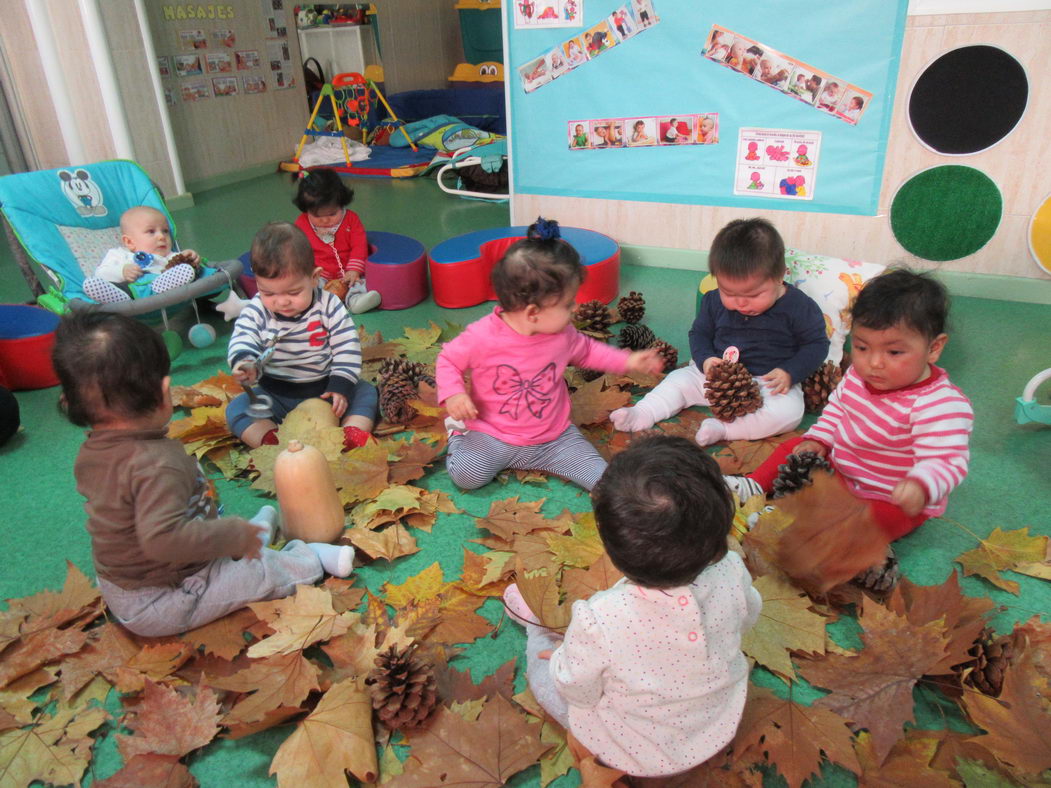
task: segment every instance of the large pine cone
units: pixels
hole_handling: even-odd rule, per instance
[[[953,672],[959,675],[967,668],[972,668],[962,682],[991,697],[998,697],[1002,689],[1005,672],[1012,664],[1020,650],[1019,638],[1013,633],[997,637],[990,628],[985,628],[969,651],[973,659],[953,667]]]
[[[414,644],[402,650],[393,645],[375,658],[375,667],[365,682],[371,685],[372,704],[381,722],[392,731],[417,727],[425,721],[437,704],[436,680],[433,667],[416,656]]]
[[[408,401],[418,398],[417,386],[408,378],[402,375],[394,375],[385,380],[381,386],[379,400],[379,407],[382,418],[390,424],[405,424],[412,420],[419,413]]]
[[[814,452],[806,451],[791,455],[786,458],[786,462],[778,466],[778,473],[772,483],[771,498],[779,498],[795,492],[812,483],[812,472],[818,468],[828,471],[832,470],[830,463],[823,457]]]
[[[619,299],[617,306],[617,312],[621,321],[631,324],[637,324],[642,320],[645,314],[645,300],[640,292],[634,291],[630,291],[629,295]]]
[[[802,387],[804,396],[805,408],[808,412],[816,412],[821,410],[827,403],[830,395],[843,377],[843,370],[831,361],[827,361],[803,382]]]
[[[380,366],[378,372],[381,381],[386,381],[395,377],[402,377],[408,379],[414,386],[418,386],[420,382],[426,382],[430,385],[435,385],[434,378],[427,371],[426,366],[422,363],[399,357],[392,357],[383,361]]]
[[[649,347],[655,348],[664,360],[664,371],[669,372],[675,369],[678,363],[678,351],[674,346],[660,339],[656,339]]]
[[[759,387],[746,367],[742,363],[725,361],[714,366],[705,383],[705,393],[713,414],[717,419],[728,422],[756,411],[762,406],[762,398]]]
[[[856,576],[851,582],[865,590],[881,595],[887,594],[895,588],[900,581],[901,575],[899,563],[895,554],[891,552],[883,564],[872,567]]]
[[[638,324],[629,324],[622,329],[618,337],[618,345],[622,348],[627,348],[633,350],[642,350],[650,347],[658,340],[651,329],[644,325]]]
[[[578,305],[574,311],[573,318],[574,325],[581,331],[603,334],[608,332],[608,328],[612,322],[612,316],[606,305],[598,300],[592,300]]]

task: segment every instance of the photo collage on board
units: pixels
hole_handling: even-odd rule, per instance
[[[814,108],[852,124],[857,124],[871,102],[873,94],[848,82],[754,40],[717,25],[713,25],[707,37],[702,55],[709,60],[765,84]]]
[[[702,113],[685,115],[595,119],[570,121],[567,125],[568,145],[570,149],[577,150],[682,145],[709,145],[719,142],[719,113]]]
[[[578,67],[631,38],[660,21],[653,9],[652,0],[632,0],[617,8],[606,18],[577,35],[562,42],[549,51],[534,58],[517,69],[525,92],[529,93]]]

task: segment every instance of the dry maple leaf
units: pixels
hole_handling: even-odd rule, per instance
[[[719,465],[722,473],[729,475],[745,475],[757,469],[773,452],[784,441],[802,434],[802,429],[758,440],[748,440],[730,441],[712,454]],[[711,416],[702,413],[696,420],[696,427],[691,422],[690,426],[695,432],[703,419]],[[686,437],[693,439],[694,433],[690,432]],[[693,413],[691,410],[683,413]],[[665,427],[665,431],[672,431]]]
[[[568,626],[571,614],[570,606],[563,603],[561,590],[558,582],[559,566],[550,559],[545,563],[540,560],[532,560],[528,562],[520,552],[516,557],[516,583],[526,603],[543,626],[553,630],[563,630]],[[515,543],[523,541],[521,536]]]
[[[888,541],[872,514],[867,502],[854,496],[840,477],[825,472],[812,475],[812,484],[778,501],[778,508],[795,520],[781,535],[777,560],[781,569],[808,590],[823,592],[850,580],[862,571],[884,562]]]
[[[778,770],[787,781],[790,788],[797,788],[820,769],[822,756],[856,773],[861,770],[852,746],[852,735],[844,718],[824,708],[800,705],[788,699],[782,699],[766,688],[750,685],[743,715],[733,742],[733,748],[738,757],[752,751],[762,753],[767,761]]]
[[[388,788],[417,788],[442,785],[482,788],[501,786],[513,775],[535,763],[550,746],[540,741],[540,725],[528,723],[524,715],[515,709],[507,699],[498,694],[487,701],[477,720],[470,722],[443,706],[439,706],[427,728],[412,735],[412,750],[404,765],[404,773],[387,783]]]
[[[537,529],[559,528],[559,521],[550,519],[539,512],[546,499],[542,498],[531,502],[520,501],[517,495],[511,498],[491,502],[489,514],[475,520],[478,526],[487,530],[507,544],[511,544],[517,535],[530,533]]]
[[[922,785],[926,788],[956,788],[957,784],[946,771],[934,768],[931,764],[940,745],[940,739],[926,735],[927,731],[909,730],[904,738],[895,743],[890,753],[881,766],[878,762],[873,749],[871,736],[864,731],[859,734],[855,742],[855,749],[861,769],[859,788],[908,788],[912,786]]]
[[[118,690],[123,693],[139,692],[143,689],[145,680],[161,681],[167,679],[191,657],[192,650],[188,643],[180,641],[173,641],[165,643],[148,644],[142,648],[124,664],[115,669],[115,684]]]
[[[0,708],[12,716],[19,725],[26,725],[31,723],[41,703],[33,699],[34,695],[40,688],[54,683],[56,679],[57,667],[49,667],[39,669],[23,676],[10,683],[0,691]],[[81,684],[75,691],[63,696],[65,700],[69,700],[75,692],[80,690],[85,684]]]
[[[367,590],[354,584],[359,576],[355,574],[349,579],[339,578],[332,576],[328,577],[320,586],[325,590],[331,595],[334,610],[338,613],[355,610],[360,604]]]
[[[400,522],[396,522],[380,531],[375,531],[362,527],[350,528],[344,532],[344,539],[350,542],[358,550],[373,559],[381,558],[391,561],[401,557],[419,552],[416,540]]]
[[[88,633],[77,629],[52,629],[39,630],[24,636],[17,642],[0,653],[0,688],[5,687],[17,678],[31,673],[40,667],[61,657],[79,652],[88,640]]]
[[[986,625],[988,615],[996,608],[991,599],[964,596],[960,589],[957,573],[954,571],[944,583],[933,586],[918,586],[903,578],[885,604],[897,614],[906,616],[912,624],[920,626],[942,618],[948,638],[946,656],[940,663],[931,668],[931,675],[949,674],[954,666],[970,660],[973,656],[968,653]]]
[[[408,327],[403,328],[404,337],[393,341],[402,355],[406,356],[409,360],[426,364],[433,364],[440,348],[435,345],[441,335],[442,329],[431,320],[427,329],[419,329]]]
[[[998,572],[1006,570],[1021,571],[1028,569],[1025,573],[1051,580],[1051,565],[1045,565],[1048,548],[1048,536],[1028,536],[1028,527],[1006,531],[996,527],[986,539],[980,539],[980,546],[959,556],[955,560],[963,566],[965,576],[979,575],[1003,590],[1018,595],[1020,587],[1017,582],[1005,579]],[[1046,568],[1046,573],[1039,573],[1042,566]]]
[[[389,453],[396,455],[397,459],[390,464],[390,481],[394,484],[403,484],[421,477],[426,473],[427,467],[434,463],[445,447],[445,440],[433,445],[419,440],[387,441],[383,442]]]
[[[447,668],[436,672],[438,696],[449,702],[463,702],[501,695],[507,699],[519,702],[513,688],[516,660],[511,659],[476,685],[473,680],[469,671],[462,672],[453,668]]]
[[[594,593],[610,588],[624,576],[615,566],[604,551],[595,562],[586,569],[574,568],[566,569],[562,575],[561,587],[565,594],[564,605],[571,605],[573,601],[590,598]]]
[[[187,417],[171,421],[168,426],[168,437],[185,443],[190,442],[221,438],[230,434],[225,415],[225,406],[208,407],[195,407]]]
[[[205,675],[201,680],[207,686],[235,692],[251,694],[236,703],[223,719],[224,725],[255,722],[264,718],[267,713],[282,707],[297,707],[310,692],[320,688],[318,681],[319,671],[316,665],[303,657],[301,651],[289,654],[281,654],[254,661],[244,669],[232,675],[220,677]]]
[[[607,420],[612,411],[630,404],[631,400],[631,392],[617,387],[607,387],[605,378],[599,378],[578,388],[570,397],[571,407],[570,421],[577,426],[596,424]]]
[[[46,590],[25,598],[8,600],[10,611],[16,614],[25,614],[26,618],[20,629],[22,635],[54,627],[59,627],[83,616],[93,613],[102,614],[100,593],[92,582],[73,564],[67,560],[67,572],[62,591],[58,592]]]
[[[570,733],[567,736],[567,747],[573,758],[575,764],[581,775],[581,785],[585,788],[626,788],[627,783],[620,778],[627,776],[625,772],[601,764],[595,755],[591,752]]]
[[[789,654],[793,652],[824,654],[826,637],[824,617],[812,611],[810,599],[800,590],[782,578],[774,575],[766,575],[754,580],[754,586],[763,598],[762,610],[755,626],[742,636],[741,648],[749,657],[788,681],[794,681],[796,677]]]
[[[60,704],[53,714],[40,714],[29,727],[11,729],[0,733],[0,786],[24,786],[36,781],[58,785],[79,785],[81,777],[91,759],[91,752],[94,741],[88,735],[108,719],[106,711],[100,707],[88,708],[84,706]]]
[[[259,658],[281,653],[300,651],[314,643],[330,639],[345,632],[357,617],[350,613],[338,613],[334,610],[330,594],[322,588],[302,585],[297,587],[295,596],[264,602],[253,603],[249,606],[257,616],[274,630],[274,634],[252,645],[246,654],[252,658]]]
[[[944,624],[941,620],[917,626],[886,608],[871,601],[863,606],[858,622],[864,630],[861,636],[865,646],[858,654],[851,656],[831,654],[820,660],[801,660],[797,668],[811,683],[829,690],[831,694],[818,700],[815,704],[829,708],[871,733],[876,762],[881,764],[902,734],[903,725],[913,719],[913,688],[919,678],[928,673],[944,659],[947,642]]]
[[[278,785],[290,788],[345,788],[347,771],[362,782],[374,782],[378,772],[376,750],[373,738],[371,697],[361,680],[347,679],[332,686],[321,699],[314,711],[296,725],[296,729],[280,746],[270,765],[269,775],[277,775]]]
[[[501,596],[513,568],[514,553],[507,551],[492,551],[480,554],[464,547],[463,567],[457,585],[470,593],[485,596]]]
[[[101,626],[89,631],[90,639],[86,646],[79,652],[63,660],[61,664],[61,680],[64,697],[69,698],[78,691],[97,675],[103,675],[112,683],[117,683],[117,669],[122,667],[142,649],[131,639],[123,628],[111,622],[106,622]]]
[[[443,578],[441,566],[436,562],[415,575],[408,578],[402,583],[398,585],[393,585],[388,582],[383,585],[382,590],[386,603],[396,609],[402,608],[411,603],[418,603],[435,598],[449,585]]]
[[[586,568],[595,563],[604,553],[604,548],[598,531],[593,512],[588,512],[571,521],[569,535],[554,533],[545,535],[549,550],[557,561],[567,566]],[[564,516],[572,516],[567,512]]]
[[[139,754],[155,753],[181,757],[210,743],[219,732],[219,700],[215,693],[205,688],[198,688],[191,698],[167,686],[146,680],[142,702],[125,720],[123,724],[134,732],[133,736],[117,735],[118,748],[126,761]]]
[[[985,734],[969,740],[992,752],[999,760],[1012,765],[1020,774],[1034,777],[1051,767],[1051,689],[1051,683],[1035,669],[1031,654],[1026,652],[1015,666],[1005,673],[1003,688],[998,699],[977,692],[965,694],[962,700],[963,707],[973,723],[985,730]]]
[[[493,626],[489,621],[478,614],[477,609],[486,601],[486,597],[467,593],[457,586],[452,586],[438,597],[439,609],[439,620],[426,636],[419,636],[431,642],[447,644],[470,643],[492,632]]]
[[[370,441],[363,446],[342,454],[339,459],[337,467],[333,467],[333,474],[340,491],[341,501],[346,505],[369,500],[380,494],[389,485],[389,456],[387,450],[379,443]]]
[[[175,756],[152,754],[136,755],[110,778],[92,783],[98,788],[142,788],[146,786],[153,788],[196,788],[199,784],[183,763]]]
[[[205,652],[228,660],[232,659],[246,648],[248,644],[244,636],[245,630],[258,620],[254,612],[247,608],[242,608],[205,625],[184,633],[181,638],[195,648],[202,648]]]

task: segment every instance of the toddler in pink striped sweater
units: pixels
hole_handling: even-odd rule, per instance
[[[770,491],[779,466],[789,454],[810,451],[827,458],[855,495],[868,501],[875,519],[891,541],[911,532],[929,518],[944,514],[949,493],[967,476],[970,438],[974,413],[966,396],[950,381],[944,369],[935,366],[949,336],[944,332],[949,303],[946,288],[930,276],[895,268],[868,282],[852,307],[852,363],[817,422],[800,438],[786,441],[749,477],[727,477],[727,482],[742,501],[755,494]]]

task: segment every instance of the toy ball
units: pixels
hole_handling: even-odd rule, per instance
[[[208,347],[216,341],[216,330],[210,325],[202,323],[198,323],[190,327],[188,334],[188,338],[193,347],[200,348]]]
[[[166,330],[162,332],[162,340],[168,352],[170,359],[174,359],[180,355],[183,349],[183,344],[182,340],[178,334],[171,330]]]

